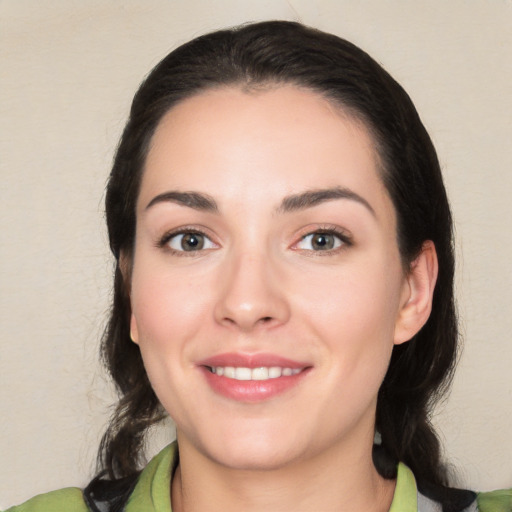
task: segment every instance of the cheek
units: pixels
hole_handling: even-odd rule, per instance
[[[135,265],[132,280],[131,298],[132,310],[132,324],[136,323],[141,350],[146,364],[155,359],[163,360],[162,356],[168,355],[173,356],[165,359],[170,363],[181,360],[188,341],[194,338],[201,326],[208,308],[208,302],[204,292],[206,287],[203,279],[188,280],[178,273],[153,265],[139,266]]]
[[[300,288],[293,294],[297,306],[319,329],[326,330],[341,341],[350,339],[359,334],[359,344],[371,343],[375,339],[393,341],[395,322],[398,314],[403,283],[401,267],[393,261],[387,262],[369,260],[353,265],[327,272],[323,275],[312,273],[304,273],[300,281]]]
[[[191,351],[193,352],[196,340],[200,338],[199,332],[204,324],[204,319],[207,312],[207,302],[200,282],[183,280],[177,275],[155,265],[135,266],[132,278],[131,300],[132,304],[132,326],[135,322],[138,333],[138,342],[146,371],[152,386],[160,401],[166,410],[175,414],[188,410],[187,403],[189,399],[184,399],[182,389],[186,381],[189,394],[194,395],[194,389],[187,378]]]
[[[312,279],[311,275],[305,276],[301,287],[304,291],[296,293],[297,300],[296,305],[313,330],[316,339],[321,340],[320,349],[330,360],[330,375],[342,383],[339,392],[345,397],[376,393],[385,375],[394,344],[394,330],[399,309],[403,280],[400,266],[393,261],[388,264],[372,261],[357,268],[352,266],[349,272],[333,272],[328,279]]]

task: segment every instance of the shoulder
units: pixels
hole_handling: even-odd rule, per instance
[[[417,488],[416,480],[411,470],[401,462],[398,467],[395,493],[390,512],[403,512],[404,510],[418,512],[440,512],[447,510],[462,512],[512,512],[512,488],[487,492],[476,492],[459,489],[440,487],[423,486],[421,491]]]
[[[9,508],[4,512],[88,512],[88,509],[83,499],[82,491],[77,488],[67,488],[35,496],[23,504]]]
[[[142,510],[147,511],[171,512],[170,501],[170,482],[173,470],[176,466],[178,461],[178,452],[176,443],[172,443],[156,455],[137,478],[135,486],[126,487],[117,485],[119,481],[109,482],[105,481],[102,487],[105,493],[97,495],[88,493],[77,488],[67,488],[36,496],[20,505],[9,508],[3,512],[89,512],[84,493],[88,496],[87,501],[102,510],[114,501],[126,504],[126,512]]]
[[[478,493],[477,498],[479,512],[512,512],[512,488],[508,489],[486,492]]]

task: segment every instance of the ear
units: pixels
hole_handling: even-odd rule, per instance
[[[401,344],[411,339],[423,326],[427,321],[431,313],[433,296],[438,273],[438,261],[434,243],[431,240],[424,242],[420,253],[411,265],[403,288],[400,306],[395,327],[394,344]]]
[[[132,262],[132,256],[127,254],[126,252],[122,251],[119,258],[119,268],[122,275],[123,279],[124,290],[131,302],[131,284]],[[130,318],[130,337],[133,342],[137,344],[139,338],[138,333],[138,329],[136,321],[132,310]]]
[[[137,322],[133,313],[132,311],[130,321],[130,337],[133,342],[138,345],[139,343],[139,336]]]
[[[130,254],[123,250],[120,252],[118,264],[119,269],[123,278],[123,284],[128,295],[130,292],[131,279],[132,269],[133,255]]]

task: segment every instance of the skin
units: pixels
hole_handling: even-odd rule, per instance
[[[202,93],[178,104],[163,119],[155,132],[147,159],[138,201],[135,250],[131,268],[132,339],[139,344],[147,372],[159,399],[176,423],[181,462],[172,484],[172,507],[179,512],[206,510],[296,510],[389,510],[395,483],[380,478],[371,461],[377,394],[395,344],[408,341],[428,319],[437,271],[435,249],[429,241],[406,273],[397,246],[395,210],[379,175],[379,162],[366,127],[315,93],[288,85],[255,92],[226,87]],[[310,369],[297,385],[285,392],[256,403],[232,400],[211,389],[198,365],[203,359],[225,352],[248,354],[271,353],[303,363]],[[285,198],[319,190],[343,190],[347,195],[287,209]],[[200,193],[217,204],[214,210],[195,207],[161,196],[171,191]],[[203,250],[182,251],[182,238],[171,233],[188,231],[205,233]],[[333,249],[324,250],[312,245],[308,234],[335,229]]]

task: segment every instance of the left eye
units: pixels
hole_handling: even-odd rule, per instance
[[[317,232],[315,233],[311,233],[303,237],[297,245],[298,249],[314,251],[327,251],[335,249],[341,246],[343,243],[342,239],[339,236],[332,233]]]
[[[167,242],[169,247],[174,250],[189,252],[215,248],[215,244],[204,234],[195,232],[187,232],[185,233],[179,233],[171,237]]]

